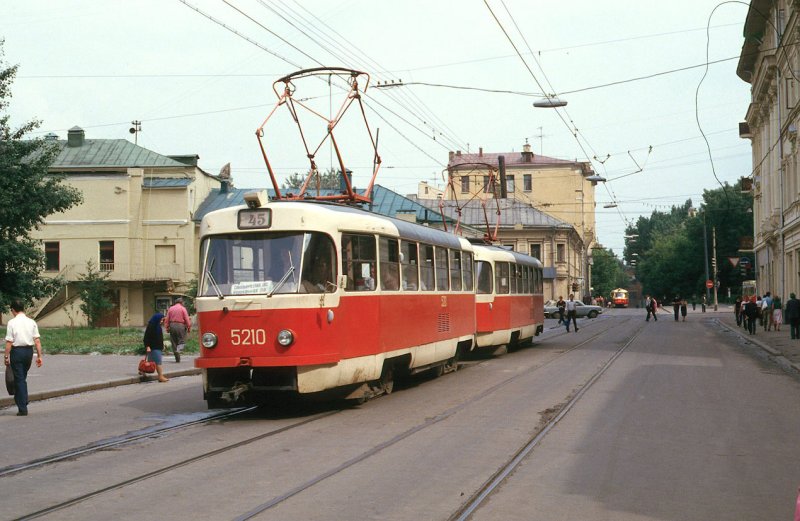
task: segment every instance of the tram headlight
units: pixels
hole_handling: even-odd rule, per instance
[[[291,330],[285,329],[279,332],[277,338],[278,343],[282,346],[287,347],[291,346],[294,341],[294,334]]]
[[[201,340],[203,347],[209,349],[214,348],[217,344],[218,340],[217,335],[211,332],[207,332],[202,335]]]

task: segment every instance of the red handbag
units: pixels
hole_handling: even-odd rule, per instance
[[[146,354],[143,359],[139,361],[138,370],[140,373],[144,373],[148,374],[156,372],[156,363],[153,361],[148,361]]]

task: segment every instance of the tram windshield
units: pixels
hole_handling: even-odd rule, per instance
[[[330,237],[321,233],[242,233],[211,236],[204,239],[201,246],[201,281],[198,292],[200,296],[244,295],[265,295],[295,293],[318,293],[334,291],[336,278],[335,270],[336,261],[334,244]]]

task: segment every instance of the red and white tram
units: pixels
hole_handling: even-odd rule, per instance
[[[455,370],[457,358],[476,346],[513,342],[535,335],[542,327],[541,265],[533,258],[491,247],[475,246],[456,235],[342,205],[305,201],[267,201],[266,192],[247,194],[248,205],[208,213],[201,225],[201,274],[196,303],[201,339],[201,356],[194,362],[203,372],[204,396],[211,408],[270,401],[276,392],[308,394],[334,390],[349,398],[363,398],[391,391],[393,376],[428,370]],[[474,289],[474,267],[496,273],[491,291]]]
[[[538,259],[495,246],[474,245],[476,281],[476,346],[480,348],[512,345],[529,340],[542,332],[544,322],[542,264]]]

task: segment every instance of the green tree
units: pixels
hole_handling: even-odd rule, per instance
[[[615,256],[612,249],[594,249],[592,256],[593,261],[592,270],[592,285],[594,288],[594,295],[602,295],[607,298],[613,289],[620,288],[626,288],[628,282],[624,272],[621,260]]]
[[[81,311],[86,315],[90,329],[96,327],[96,324],[103,314],[113,308],[114,304],[108,295],[109,289],[109,285],[107,281],[108,273],[99,272],[93,261],[89,260],[86,265],[86,273],[78,276],[78,280],[77,284],[82,302],[80,306]]]
[[[48,168],[58,153],[58,146],[40,139],[24,139],[27,135],[40,125],[39,121],[29,121],[16,128],[12,128],[7,111],[11,94],[11,87],[19,66],[9,66],[3,61],[2,40],[0,40],[0,312],[7,311],[11,301],[17,299],[27,303],[53,294],[64,283],[59,279],[42,277],[45,259],[41,242],[30,237],[30,232],[43,224],[46,216],[66,210],[83,200],[79,191],[62,183],[62,178],[48,173]]]
[[[340,188],[340,183],[341,177],[338,171],[331,168],[324,172],[316,175],[310,181],[308,189],[315,190],[318,188],[324,190],[328,189],[337,190]],[[304,175],[295,173],[290,176],[282,183],[281,188],[285,190],[299,190],[302,186],[308,174]]]

